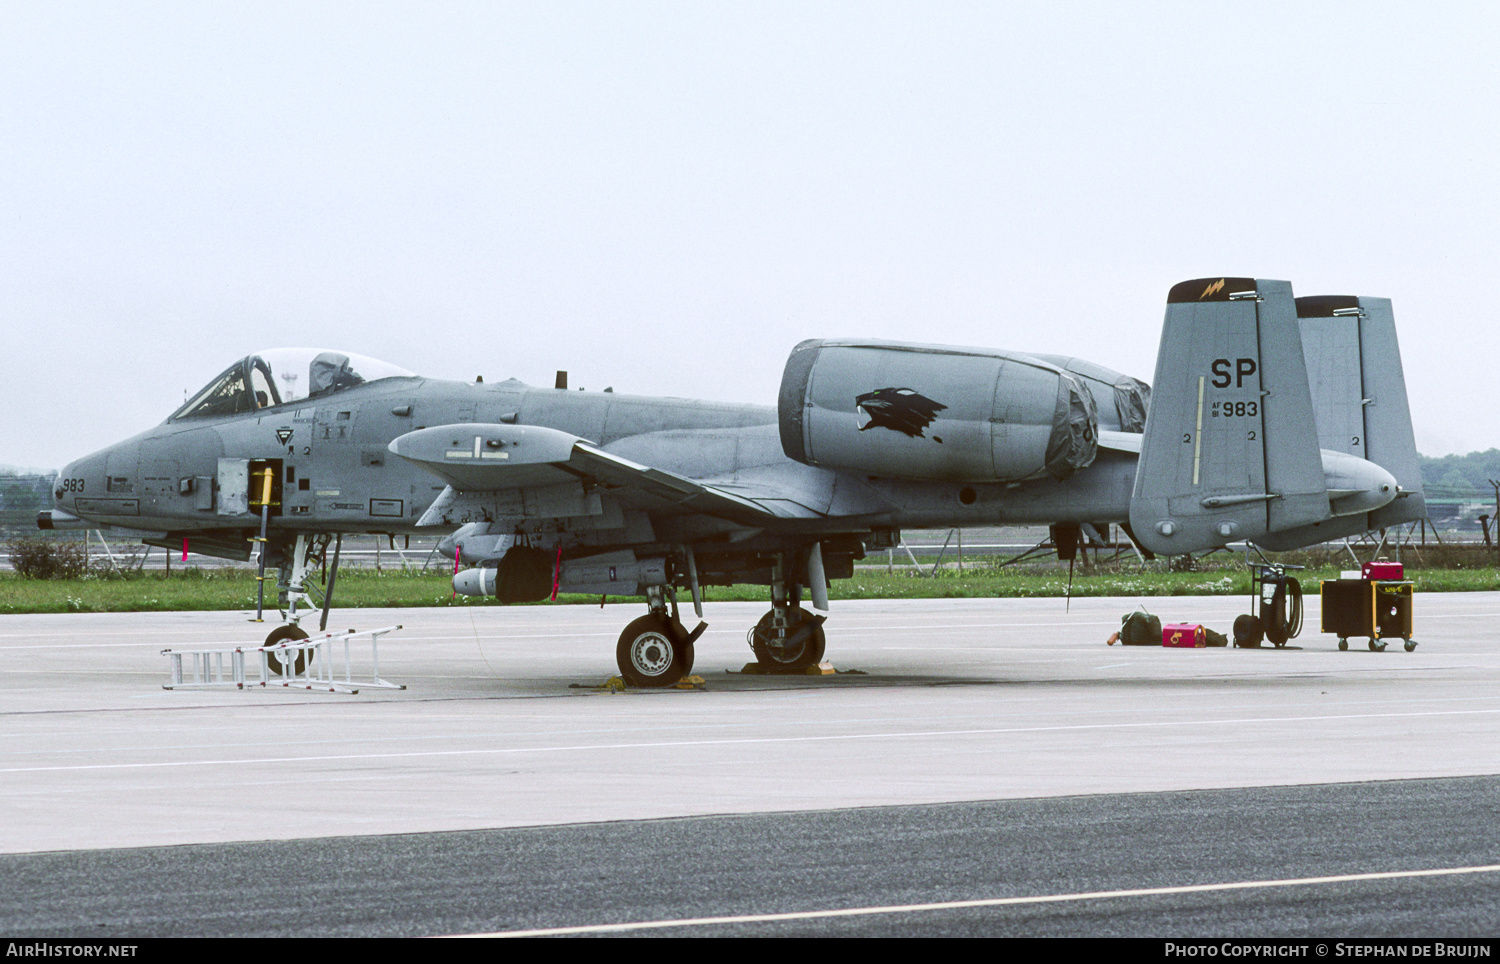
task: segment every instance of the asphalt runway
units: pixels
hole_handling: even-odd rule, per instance
[[[8,936],[413,936],[500,933],[584,926],[632,936],[975,936],[1330,937],[1492,936],[1500,907],[1500,873],[1338,880],[1221,891],[1115,894],[1068,901],[1036,901],[1037,897],[1338,876],[1343,878],[1493,864],[1500,853],[1500,781],[1493,777],[1042,799],[604,823],[521,829],[23,855],[0,858],[0,919]],[[1010,899],[999,906],[912,908],[916,903]],[[797,917],[808,910],[879,910],[842,917]],[[790,919],[744,920],[745,915],[787,915]],[[682,920],[731,918],[682,926]]]
[[[409,689],[342,695],[281,690],[167,690],[164,648],[252,641],[265,632],[234,613],[5,616],[0,628],[0,933],[88,936],[177,934],[445,934],[731,918],[717,923],[614,931],[629,934],[818,934],[1485,935],[1496,929],[1497,849],[1500,593],[1417,596],[1415,652],[1337,651],[1311,598],[1305,633],[1285,650],[1171,650],[1103,645],[1136,600],[963,600],[836,603],[827,628],[834,678],[765,678],[737,673],[750,656],[743,635],[763,606],[710,603],[696,667],[702,689],[610,693],[593,689],[613,672],[613,641],[639,605],[340,611],[337,626],[405,625],[381,646],[381,675]],[[1226,632],[1245,598],[1191,597],[1143,601],[1166,621],[1200,621]],[[747,922],[745,915],[817,913],[838,908],[879,912]],[[1236,889],[1119,895],[1112,892],[1238,884]],[[951,909],[926,904],[1017,899],[1024,902]],[[1430,876],[1363,878],[1416,870]]]

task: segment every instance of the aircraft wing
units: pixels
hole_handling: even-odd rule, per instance
[[[660,470],[608,453],[587,440],[551,428],[505,424],[462,423],[417,430],[394,439],[388,450],[446,482],[448,487],[418,523],[423,526],[454,522],[452,509],[462,501],[494,503],[501,513],[533,517],[595,515],[602,511],[601,494],[618,497],[625,505],[659,511],[710,515],[745,525],[762,526],[779,519],[818,518],[820,514],[770,492],[736,492]]]

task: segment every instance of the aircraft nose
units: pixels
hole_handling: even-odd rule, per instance
[[[118,454],[119,446],[96,452],[72,462],[62,469],[53,487],[54,504],[58,507],[76,511],[78,502],[104,496],[107,490],[108,472],[111,460],[121,460]],[[134,465],[130,464],[130,473],[134,474]]]
[[[53,487],[54,504],[58,506],[71,506],[82,491],[86,490],[88,483],[86,476],[86,465],[91,459],[87,458],[73,461],[60,470]]]

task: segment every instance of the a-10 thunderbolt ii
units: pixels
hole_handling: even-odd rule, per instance
[[[464,383],[429,379],[359,356],[312,350],[262,351],[230,366],[157,427],[68,465],[57,480],[55,509],[41,513],[42,527],[111,525],[138,531],[145,543],[247,560],[265,522],[265,549],[291,599],[289,620],[271,638],[298,637],[309,572],[343,533],[453,532],[472,568],[454,577],[459,592],[524,602],[563,592],[645,597],[647,612],[624,628],[617,645],[618,668],[633,685],[671,685],[691,667],[696,636],[679,618],[677,593],[688,593],[701,619],[701,587],[737,583],[768,585],[771,607],[749,634],[756,659],[771,670],[799,670],[823,659],[825,618],[802,607],[826,610],[828,579],[846,578],[868,550],[897,545],[901,528],[1038,523],[1077,533],[1079,524],[1120,525],[1143,551],[1174,556],[1244,542],[1279,551],[1370,531],[1426,516],[1390,301],[1348,297],[1294,298],[1288,282],[1212,277],[1171,288],[1148,412],[1146,385],[1102,366],[1064,356],[851,339],[804,341],[790,352],[775,408],[530,387],[516,381]]]

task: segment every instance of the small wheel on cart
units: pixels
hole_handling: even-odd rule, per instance
[[[1386,649],[1386,644],[1372,637],[1369,641],[1369,649],[1373,652],[1382,652]]]
[[[1404,648],[1406,652],[1413,652],[1418,645],[1416,641],[1409,638],[1404,638]]]
[[[1348,647],[1348,638],[1340,637],[1338,641],[1338,649],[1341,651],[1347,651]]]

